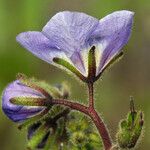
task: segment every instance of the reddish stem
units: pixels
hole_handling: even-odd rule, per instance
[[[77,111],[83,112],[83,113],[88,115],[88,107],[78,103],[74,102],[71,102],[73,101],[66,99],[68,100],[64,99],[52,99],[52,104],[55,105],[53,104],[58,104],[66,106],[71,108],[72,109],[79,110]]]
[[[112,146],[111,139],[105,125],[102,120],[98,114],[94,109],[95,108],[85,106],[81,104],[74,102],[73,102],[69,100],[61,99],[53,99],[52,102],[52,104],[58,104],[66,106],[76,110],[82,112],[90,117],[94,123],[98,130],[102,139],[105,149],[106,150],[110,150]]]
[[[89,95],[89,107],[92,109],[94,109],[94,94],[93,96],[94,91],[93,87],[93,83],[88,83],[88,87]]]
[[[112,142],[108,131],[107,130],[107,129],[103,121],[95,110],[94,109],[90,111],[89,114],[89,115],[93,121],[99,132],[103,142],[105,149],[106,150],[110,150],[112,146]]]
[[[109,132],[108,132],[106,127],[103,121],[100,117],[96,111],[94,107],[94,84],[93,82],[89,82],[88,84],[89,98],[89,115],[93,121],[97,128],[101,136],[106,150],[109,150],[110,149],[112,145],[111,143],[111,139],[109,135]]]

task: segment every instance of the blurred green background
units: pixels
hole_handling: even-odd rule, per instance
[[[73,99],[79,99],[86,103],[86,87],[64,72],[56,68],[37,58],[20,46],[15,40],[16,35],[21,32],[31,30],[41,30],[46,23],[56,12],[64,10],[72,10],[85,12],[95,17],[100,18],[114,11],[125,9],[131,10],[135,12],[135,18],[133,30],[131,38],[127,46],[124,48],[126,53],[123,59],[112,67],[111,70],[107,71],[103,77],[103,81],[98,81],[97,85],[95,99],[96,97],[96,107],[101,112],[106,123],[107,123],[113,137],[114,137],[117,129],[117,125],[120,119],[125,117],[126,114],[129,109],[129,97],[130,95],[134,96],[137,108],[145,111],[145,129],[144,138],[137,149],[140,150],[150,150],[150,119],[148,120],[150,113],[150,0],[0,0],[0,94],[7,84],[15,79],[16,74],[19,72],[23,73],[29,76],[34,76],[40,79],[45,80],[52,84],[61,82],[67,79],[73,91],[71,97]],[[0,150],[21,150],[26,149],[26,136],[25,132],[19,132],[16,126],[13,122],[11,122],[3,113],[0,109]]]

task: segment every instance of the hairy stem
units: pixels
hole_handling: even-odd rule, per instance
[[[89,95],[89,108],[94,109],[94,94],[93,96],[94,91],[93,87],[93,83],[88,83],[88,87]]]
[[[97,128],[101,136],[105,149],[105,150],[109,150],[112,146],[111,139],[108,131],[107,130],[107,129],[103,121],[96,111],[94,107],[94,82],[89,82],[88,85],[89,102],[89,115],[93,121]]]
[[[71,108],[72,109],[77,110],[81,112],[83,112],[83,113],[88,115],[88,107],[83,105],[76,102],[71,102],[73,101],[66,99],[68,100],[64,99],[52,99],[51,103],[54,105],[55,104],[63,105]]]
[[[76,102],[73,102],[69,100],[61,99],[53,99],[52,102],[52,104],[58,104],[66,106],[71,108],[72,109],[79,111],[85,114],[91,118],[98,130],[102,139],[105,149],[106,150],[110,150],[112,146],[111,139],[107,130],[105,126],[105,125],[102,120],[98,114],[93,108],[85,106]]]
[[[109,133],[103,121],[95,110],[91,110],[93,111],[90,111],[89,115],[93,121],[99,132],[103,142],[105,149],[106,150],[110,150],[112,146],[111,137],[110,139]]]

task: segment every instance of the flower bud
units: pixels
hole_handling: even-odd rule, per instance
[[[127,118],[121,121],[119,125],[119,130],[117,134],[117,141],[120,147],[122,148],[126,148],[130,149],[135,147],[136,146],[141,135],[143,130],[143,122],[144,124],[143,116],[143,112],[139,111],[135,111],[134,109],[134,105],[132,100],[131,102],[131,106],[130,107],[131,111],[128,113]]]
[[[4,91],[2,97],[2,107],[5,114],[12,120],[16,122],[19,122],[27,119],[42,111],[44,108],[40,106],[32,106],[17,105],[12,103],[11,100],[11,99],[20,98],[20,100],[25,98],[29,100],[32,99],[39,99],[41,100],[46,98],[41,92],[27,86],[18,80],[17,80],[8,85],[8,86]]]
[[[33,78],[28,78],[24,75],[20,74],[17,76],[17,80],[8,85],[4,91],[2,97],[2,107],[5,114],[12,120],[16,122],[21,122],[34,116],[39,114],[45,110],[45,108],[49,107],[50,108],[52,106],[51,101],[52,98],[64,98],[64,95],[66,98],[69,94],[68,90],[66,89],[64,85],[61,85],[61,88],[58,88],[54,86],[50,86],[50,85],[43,81],[39,81]]]

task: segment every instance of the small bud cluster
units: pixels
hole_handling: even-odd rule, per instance
[[[121,121],[119,126],[119,130],[117,134],[117,141],[120,147],[123,148],[127,149],[128,147],[128,149],[135,148],[137,146],[139,139],[140,138],[143,131],[143,126],[144,122],[143,117],[143,112],[139,111],[137,111],[135,110],[133,100],[131,100],[130,105],[130,111],[127,116],[127,118]]]

